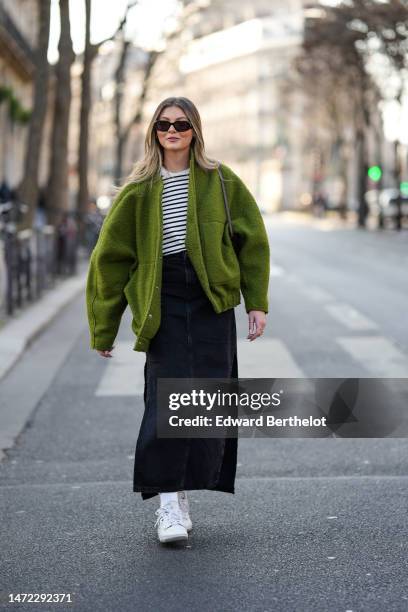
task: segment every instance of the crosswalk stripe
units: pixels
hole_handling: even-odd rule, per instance
[[[283,342],[278,339],[273,338],[261,337],[251,342],[245,339],[238,339],[237,343],[238,355],[238,373],[240,378],[305,378],[303,371],[296,362]]]
[[[408,359],[392,342],[385,338],[380,336],[374,337],[349,337],[337,338],[336,340],[351,357],[362,364],[366,370],[373,374],[373,377],[396,378],[403,378],[408,377]]]
[[[237,339],[238,357],[238,373],[240,378],[307,378],[304,372],[292,355],[290,351],[281,340],[264,336],[252,342],[242,338]],[[371,337],[363,336],[334,338],[341,348],[349,354],[351,358],[361,364],[372,377],[399,378],[408,378],[408,357],[403,353],[389,340],[381,336]],[[144,373],[145,353],[132,351],[130,342],[117,342],[113,354],[113,358],[109,359],[103,374],[94,394],[99,397],[120,396],[137,396],[143,395],[144,387]]]
[[[112,352],[113,358],[105,358],[108,362],[103,375],[94,394],[99,397],[108,396],[133,396],[144,393],[144,365],[146,357],[145,353],[133,351],[130,342],[116,342],[114,350]]]
[[[306,285],[300,286],[299,289],[302,293],[314,301],[320,303],[335,302],[336,298],[330,293],[326,290],[318,286],[314,285]]]
[[[324,309],[334,318],[349,329],[355,331],[366,331],[379,329],[378,328],[377,324],[373,321],[348,304],[339,302],[332,304],[327,304]]]
[[[278,265],[271,264],[270,267],[270,276],[274,277],[279,276],[281,276],[285,274],[285,269]]]
[[[306,378],[302,370],[295,361],[283,342],[277,339],[271,339],[264,337],[251,342],[242,338],[237,341],[239,377],[244,378]],[[99,397],[118,396],[130,396],[143,395],[144,387],[144,373],[145,353],[141,353],[131,350],[129,342],[117,342],[112,353],[113,357],[109,360],[94,394]]]

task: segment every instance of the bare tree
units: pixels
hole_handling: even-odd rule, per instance
[[[136,105],[136,111],[126,125],[122,126],[122,110],[123,92],[126,80],[126,60],[129,47],[129,41],[123,40],[122,50],[115,74],[116,88],[116,92],[114,101],[115,107],[114,115],[116,139],[116,160],[114,174],[114,179],[117,184],[121,182],[123,171],[123,161],[125,149],[131,132],[131,128],[141,122],[144,103],[148,92],[152,71],[159,55],[164,52],[153,51],[147,52],[147,59],[145,63],[142,78],[142,87]]]
[[[323,91],[332,108],[332,117],[341,117],[345,90],[351,109],[349,116],[354,123],[355,143],[358,171],[358,198],[359,202],[358,221],[362,227],[365,223],[367,209],[364,194],[366,190],[367,174],[367,160],[366,141],[367,129],[373,125],[373,117],[377,110],[382,93],[368,69],[367,60],[372,56],[373,38],[377,41],[375,52],[383,52],[400,70],[406,59],[407,29],[407,2],[403,0],[391,0],[387,3],[380,4],[374,0],[349,0],[331,8],[315,4],[308,7],[314,11],[315,18],[307,20],[302,54],[297,62],[297,68],[304,75],[303,86],[316,102],[316,93]],[[333,108],[339,111],[333,113]]]
[[[90,38],[91,0],[85,0],[85,12],[86,16],[85,25],[85,44],[82,75],[81,76],[81,82],[82,86],[81,91],[80,125],[79,136],[78,165],[78,180],[77,211],[79,226],[79,232],[82,240],[84,230],[83,225],[84,217],[86,213],[89,198],[88,181],[88,150],[89,128],[89,117],[91,106],[91,67],[93,59],[97,53],[97,47],[91,45]]]
[[[117,67],[115,74],[116,88],[114,102],[114,115],[116,139],[116,159],[114,173],[114,180],[118,185],[123,177],[123,163],[125,150],[131,133],[132,127],[141,123],[143,114],[144,103],[147,98],[152,79],[154,67],[160,55],[166,52],[165,50],[161,51],[151,50],[146,52],[146,59],[141,77],[141,90],[135,105],[135,111],[129,121],[124,124],[122,119],[123,93],[126,83],[126,63],[129,50],[132,46],[123,34],[122,41],[122,46]],[[196,19],[198,14],[206,11],[206,5],[194,0],[186,3],[183,15],[175,29],[165,35],[165,41],[168,43],[174,39],[179,38],[181,33],[188,23],[191,18]]]
[[[118,35],[124,29],[130,9],[136,5],[137,1],[128,3],[124,16],[121,20],[115,32],[109,37],[93,45],[90,39],[90,26],[92,11],[92,0],[85,0],[85,11],[86,15],[85,34],[85,45],[83,63],[83,69],[81,79],[81,99],[80,122],[79,147],[78,154],[78,173],[79,187],[77,197],[77,208],[80,236],[83,237],[84,227],[84,219],[87,209],[89,200],[88,177],[89,119],[92,103],[91,95],[92,73],[92,65],[94,60],[98,54],[100,47],[106,42],[110,40],[114,40]]]
[[[59,0],[61,32],[58,49],[60,54],[56,67],[55,97],[51,149],[50,169],[46,195],[47,208],[49,215],[49,221],[54,224],[57,220],[60,212],[68,209],[68,139],[69,119],[71,100],[71,67],[75,58],[70,31],[69,0]]]
[[[49,68],[47,53],[49,43],[50,21],[50,0],[37,0],[39,25],[38,42],[35,55],[35,74],[33,92],[33,104],[29,127],[27,148],[25,154],[25,161],[23,178],[17,190],[19,199],[29,207],[22,224],[25,227],[31,227],[34,219],[39,193],[38,177],[40,157],[39,153],[42,147],[43,131],[47,107],[47,96],[48,90]]]
[[[365,34],[367,42],[374,37],[379,48],[376,50],[388,59],[393,80],[398,82],[394,98],[401,108],[403,93],[406,85],[408,62],[408,0],[390,0],[382,3],[371,0],[354,0],[352,10],[344,3],[338,7],[338,12],[350,23],[352,18],[355,26],[360,28]],[[394,142],[395,150],[395,162],[394,173],[397,189],[401,180],[402,167],[399,163],[401,143],[399,136]]]

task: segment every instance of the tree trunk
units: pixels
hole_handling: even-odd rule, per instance
[[[127,125],[123,127],[121,121],[121,109],[124,85],[126,80],[125,69],[127,50],[127,46],[125,42],[119,63],[115,75],[117,83],[121,83],[117,87],[115,99],[115,122],[116,144],[116,159],[114,177],[116,184],[119,184],[122,177],[123,169],[123,160],[131,129],[135,125],[139,124],[142,118],[144,103],[148,93],[150,84],[150,78],[156,62],[161,52],[154,51],[150,51],[148,57],[144,70],[142,89],[137,104],[135,113]]]
[[[342,138],[341,140],[340,153],[340,175],[342,183],[341,190],[340,202],[339,207],[340,217],[346,220],[347,216],[348,206],[347,200],[348,194],[348,169],[349,165],[348,163],[347,148]]]
[[[81,94],[80,126],[78,160],[78,173],[79,187],[77,197],[77,209],[79,229],[79,235],[81,242],[84,238],[84,221],[87,211],[89,200],[88,177],[88,151],[89,129],[89,118],[91,106],[91,69],[93,60],[96,55],[97,46],[95,48],[91,45],[90,38],[91,0],[85,0],[86,15],[85,34],[85,45],[82,76],[81,81],[82,87]]]
[[[71,99],[71,67],[75,56],[73,50],[70,29],[69,0],[59,0],[61,31],[58,49],[59,53],[59,59],[56,68],[55,99],[52,135],[52,145],[49,177],[46,198],[49,221],[53,224],[57,222],[61,211],[66,211],[68,207],[68,140],[69,118]]]
[[[22,228],[28,228],[32,226],[36,211],[39,193],[38,177],[40,158],[40,154],[42,147],[43,131],[47,108],[47,101],[49,70],[47,55],[50,29],[50,0],[37,0],[39,24],[39,32],[35,63],[36,69],[33,90],[33,104],[29,127],[28,140],[25,158],[24,176],[17,190],[19,199],[28,206],[28,211],[22,223]]]
[[[115,124],[116,148],[114,178],[116,184],[119,184],[122,178],[123,159],[125,146],[125,138],[122,129],[121,119],[123,95],[126,79],[125,69],[126,65],[127,55],[130,43],[129,41],[123,39],[123,44],[119,62],[115,74],[116,88],[114,104],[115,104],[115,111],[114,116]]]
[[[357,181],[358,215],[358,227],[365,227],[368,210],[367,204],[365,200],[365,195],[367,183],[367,173],[368,169],[366,157],[366,145],[364,128],[359,127],[357,131],[356,138],[357,162],[357,168],[358,172]]]

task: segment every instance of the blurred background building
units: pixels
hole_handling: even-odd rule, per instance
[[[355,211],[361,203],[361,174],[352,115],[342,117],[343,132],[339,141],[327,119],[299,84],[294,65],[310,26],[311,3],[301,0],[273,2],[264,0],[185,0],[179,3],[178,25],[173,34],[167,34],[148,77],[146,71],[152,52],[139,44],[133,34],[113,36],[100,46],[92,63],[90,124],[88,150],[88,188],[91,201],[112,196],[114,184],[124,179],[143,152],[146,127],[157,104],[168,95],[182,95],[192,99],[200,111],[208,154],[230,165],[250,187],[263,211],[271,212],[309,207],[315,193],[323,191],[330,206],[343,205]],[[38,2],[34,0],[0,0],[0,179],[14,188],[22,177],[35,67],[35,49],[38,33]],[[395,168],[399,166],[399,176],[406,174],[407,145],[385,138],[380,108],[378,104],[371,112],[371,121],[366,130],[367,166],[381,163],[382,187],[391,188],[399,180]],[[84,52],[77,53],[71,69],[71,100],[68,150],[69,208],[75,211],[78,188],[78,150]],[[51,64],[46,121],[40,154],[39,184],[46,186],[50,164],[56,64]],[[94,14],[100,10],[98,0],[92,0]],[[133,33],[141,28],[133,17]],[[117,9],[117,22],[124,13]],[[368,187],[377,188],[369,179]],[[122,158],[118,163],[120,146]]]
[[[1,0],[0,5],[0,156],[0,182],[4,181],[12,188],[22,177],[29,111],[31,103],[33,76],[35,68],[34,59],[34,54],[38,30],[37,2],[33,0]]]
[[[154,110],[165,97],[182,96],[192,99],[201,114],[206,153],[230,166],[245,181],[264,214],[294,211],[321,216],[328,213],[359,226],[408,228],[408,173],[407,6],[403,0],[361,3],[354,0],[275,0],[117,0],[116,4],[95,0],[0,0],[0,270],[7,270],[7,296],[8,314],[21,302],[22,286],[26,301],[39,294],[56,274],[75,273],[77,249],[88,256],[96,243],[103,220],[115,194],[144,153],[145,134]]]

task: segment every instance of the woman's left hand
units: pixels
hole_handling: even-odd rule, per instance
[[[255,340],[255,339],[263,334],[264,329],[266,325],[266,314],[264,311],[252,310],[248,312],[249,328],[249,332],[247,338],[251,341]]]

